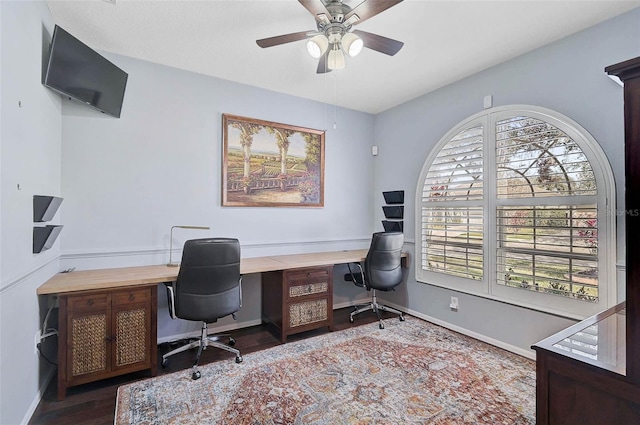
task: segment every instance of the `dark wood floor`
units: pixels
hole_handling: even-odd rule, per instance
[[[58,425],[113,425],[117,388],[121,385],[150,377],[148,372],[140,372],[69,388],[65,400],[57,402],[56,393],[56,377],[52,380],[29,423],[31,425],[41,424]],[[280,345],[279,337],[270,332],[266,325],[260,325],[231,332],[236,342],[235,347],[239,349],[242,355]],[[352,325],[349,321],[349,314],[353,308],[345,308],[333,311],[334,331],[374,322],[377,318],[373,312],[365,312],[358,315]],[[170,363],[167,368],[158,370],[158,376],[190,368],[195,357],[195,350],[190,350],[171,357]],[[234,361],[234,355],[225,351],[211,348],[204,351],[199,364],[205,364],[217,361]],[[289,342],[329,332],[326,328],[289,336]],[[174,348],[162,343],[158,348],[159,363],[163,354]],[[397,316],[384,312],[383,317],[396,321]]]

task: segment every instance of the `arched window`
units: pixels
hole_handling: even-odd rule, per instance
[[[416,280],[423,282],[570,317],[582,318],[615,304],[615,189],[611,168],[601,148],[588,132],[570,119],[551,110],[530,106],[510,106],[484,111],[465,120],[444,136],[425,162],[416,190],[417,244]]]

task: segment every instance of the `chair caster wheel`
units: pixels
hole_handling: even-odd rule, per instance
[[[242,356],[238,356],[235,358],[235,362],[239,364],[240,362],[241,364],[243,360]]]
[[[380,329],[384,329],[384,324],[380,323],[379,326]]]
[[[194,371],[192,374],[192,380],[197,380],[201,378],[201,372],[199,371]]]
[[[229,342],[228,344],[229,346],[233,346],[237,343],[236,342],[233,338],[229,338]]]
[[[399,320],[403,322],[405,321],[405,319],[403,315],[401,315],[400,317],[399,315]]]
[[[163,369],[167,367],[169,363],[168,359],[163,359],[161,363],[161,366]]]
[[[349,321],[350,323],[354,323],[354,318],[350,316]]]

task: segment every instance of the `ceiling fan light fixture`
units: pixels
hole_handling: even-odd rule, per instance
[[[357,56],[362,50],[364,46],[363,40],[357,35],[353,33],[346,33],[342,38],[342,47],[347,54],[351,57]]]
[[[332,48],[329,53],[327,59],[327,63],[328,69],[332,70],[341,69],[345,67],[345,59],[344,54],[340,48],[337,45],[336,48]]]
[[[328,47],[328,40],[326,36],[322,34],[320,34],[310,38],[307,42],[307,49],[309,53],[313,58],[317,59],[321,57],[326,51]]]

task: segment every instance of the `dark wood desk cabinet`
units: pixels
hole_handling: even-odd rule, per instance
[[[280,334],[282,343],[286,342],[288,335],[328,326],[331,331],[332,327],[333,298],[332,283],[333,266],[320,266],[263,273],[262,280],[262,320],[274,326]]]
[[[63,400],[69,387],[136,371],[150,369],[152,377],[157,374],[157,325],[156,321],[157,309],[157,284],[144,287],[89,291],[82,291],[59,295],[59,316],[62,320],[59,324],[59,333],[58,356],[59,361],[58,378],[58,398]]]
[[[572,326],[532,346],[536,350],[537,384],[537,425],[557,424],[596,425],[623,425],[640,424],[640,388],[629,380],[625,369],[626,359],[626,311],[624,303]]]

